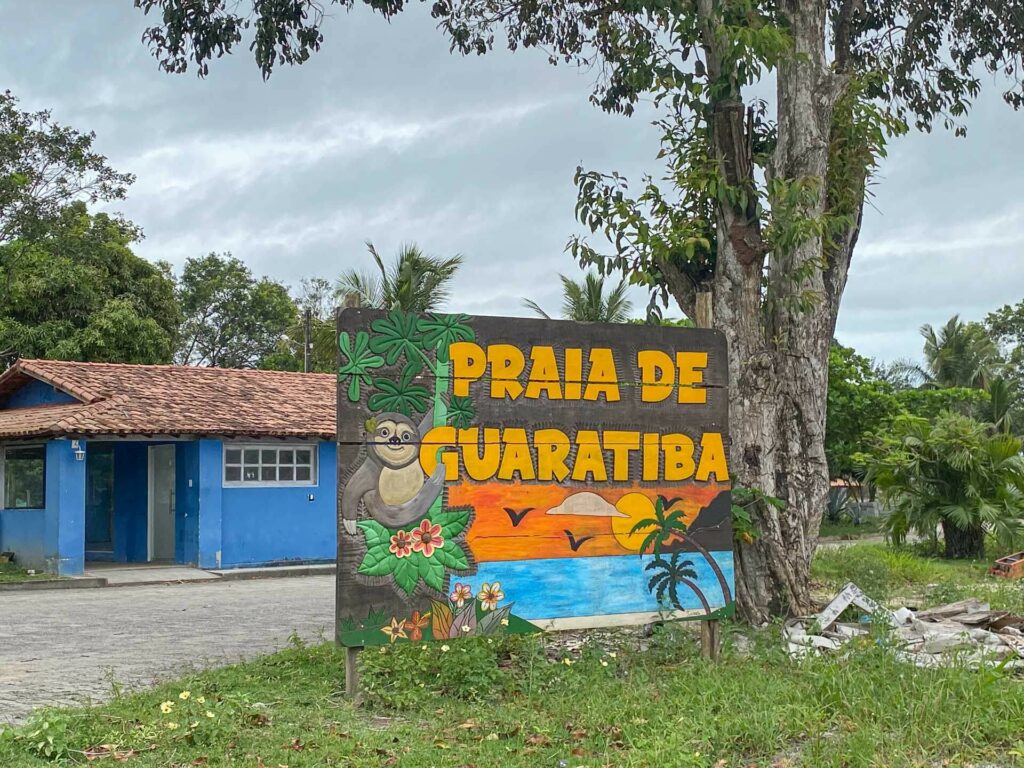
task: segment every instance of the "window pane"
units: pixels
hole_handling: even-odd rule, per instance
[[[240,449],[227,449],[225,453],[225,464],[241,464],[241,457],[242,453]]]
[[[34,446],[32,447],[14,447],[6,449],[4,504],[5,508],[43,508],[45,504],[44,494],[45,484],[45,446]]]
[[[228,466],[225,471],[225,480],[229,482],[239,482],[241,479],[241,474],[242,472],[241,467],[235,466]]]
[[[247,482],[254,482],[259,480],[259,468],[255,466],[246,466],[244,469],[243,480]]]
[[[278,471],[278,480],[284,482],[290,482],[294,480],[294,468],[291,466],[281,466]]]
[[[276,449],[263,449],[262,452],[262,458],[261,460],[263,464],[276,464],[276,456],[277,452]]]
[[[259,463],[259,450],[255,449],[246,449],[244,452],[244,461],[246,465],[250,464],[255,465]]]
[[[308,449],[300,449],[295,451],[296,463],[299,464],[311,464],[311,451]]]
[[[308,467],[298,466],[295,470],[295,477],[296,481],[309,481],[311,478],[311,469]]]
[[[277,471],[276,467],[270,466],[265,466],[261,468],[262,475],[261,477],[262,481],[277,481]]]
[[[278,463],[284,465],[289,465],[294,463],[294,451],[289,449],[287,450],[281,449],[278,454]]]

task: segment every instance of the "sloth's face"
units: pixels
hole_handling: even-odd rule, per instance
[[[418,452],[418,447],[415,441],[416,433],[412,426],[388,420],[380,422],[374,435],[375,448],[378,455],[385,464],[395,467],[405,466],[415,458]]]

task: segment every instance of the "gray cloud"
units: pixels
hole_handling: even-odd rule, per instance
[[[548,64],[542,52],[503,53],[465,59],[451,54],[424,7],[415,6],[389,24],[363,8],[331,14],[322,51],[301,67],[281,70],[264,83],[245,48],[215,64],[208,80],[163,74],[139,40],[148,20],[128,4],[63,2],[6,4],[0,10],[4,47],[0,77],[31,108],[52,108],[58,120],[98,133],[97,143],[115,166],[139,176],[128,200],[115,207],[146,229],[139,254],[175,263],[212,250],[229,250],[263,273],[296,285],[303,275],[334,276],[346,268],[370,266],[362,242],[371,238],[384,253],[411,239],[433,253],[465,253],[467,265],[457,279],[454,306],[476,313],[525,314],[519,299],[527,295],[555,312],[561,302],[557,273],[578,270],[563,248],[575,225],[572,177],[576,165],[619,171],[634,179],[653,165],[658,140],[645,109],[632,119],[603,115],[586,101],[594,74]],[[918,325],[941,322],[956,311],[971,319],[1024,294],[1024,204],[1017,203],[1015,186],[1023,171],[1021,119],[990,93],[977,104],[968,138],[913,134],[896,142],[880,169],[873,209],[868,213],[837,330],[840,340],[880,359],[919,354]],[[647,296],[632,292],[638,313]]]

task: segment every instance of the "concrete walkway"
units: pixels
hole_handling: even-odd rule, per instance
[[[109,698],[112,680],[132,689],[197,668],[230,663],[284,648],[293,631],[306,640],[333,636],[335,580],[331,575],[251,580],[218,580],[113,589],[62,590],[0,593],[0,722],[20,722],[35,706],[83,703]]]

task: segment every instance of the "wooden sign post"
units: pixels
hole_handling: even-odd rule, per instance
[[[703,620],[706,653],[717,654],[717,619],[734,611],[732,541],[727,444],[726,348],[723,336],[712,330],[434,314],[422,315],[349,308],[339,313],[337,642],[349,648],[404,642],[449,641],[461,637],[648,623],[668,619]],[[355,657],[349,655],[350,690],[354,693]]]

